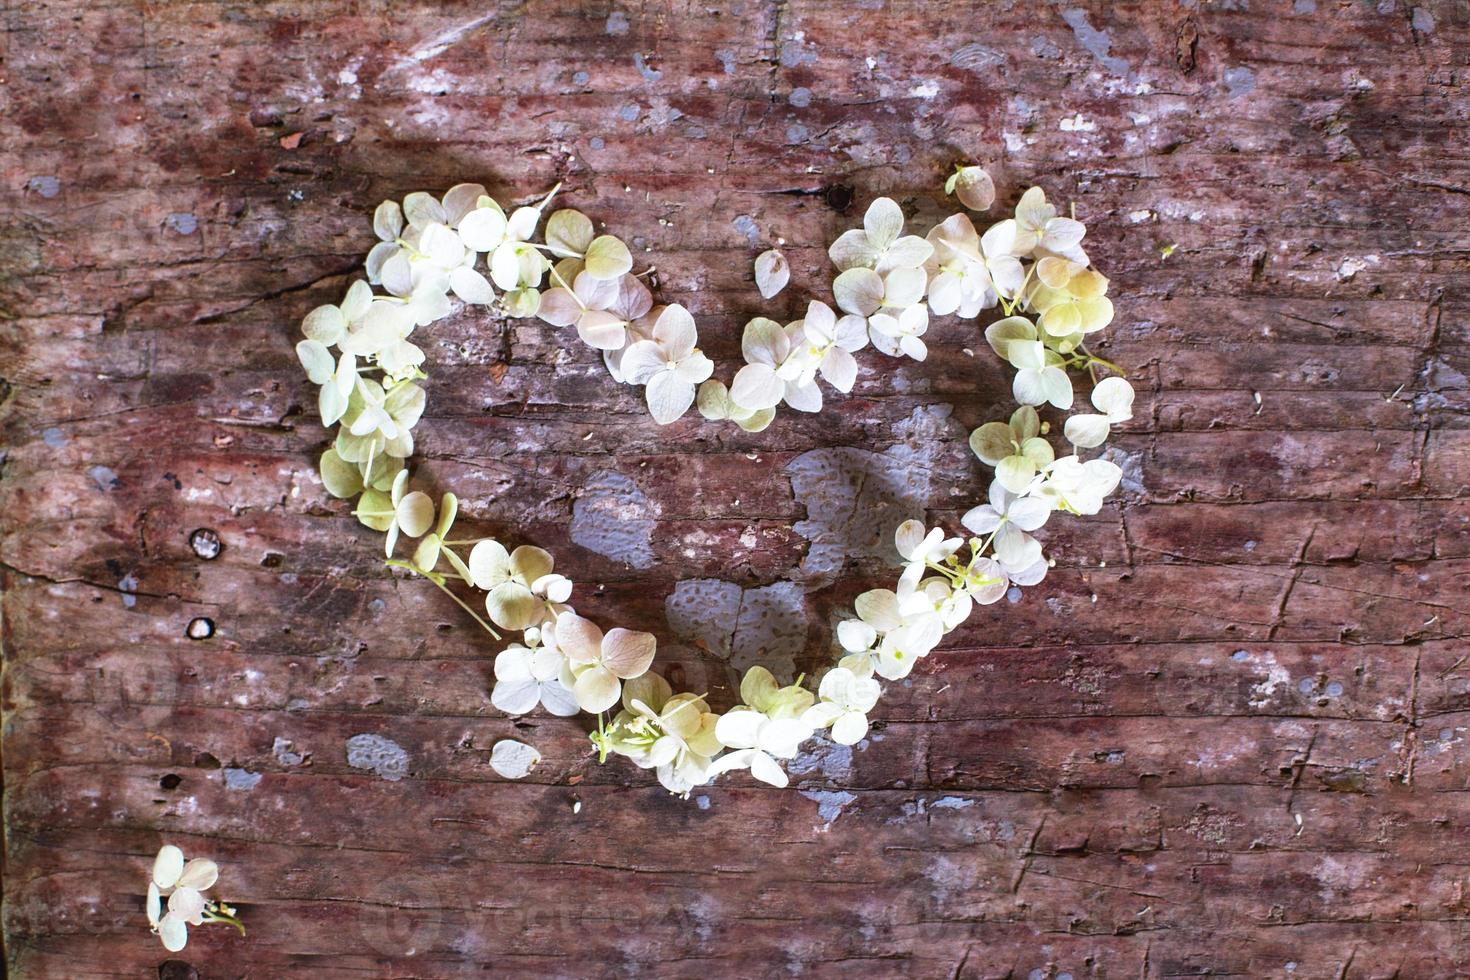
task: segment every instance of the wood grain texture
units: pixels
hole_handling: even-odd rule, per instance
[[[1469,975],[1470,385],[1469,13],[1455,0],[1256,0],[1050,4],[819,0],[734,3],[9,1],[0,38],[0,558],[3,563],[4,944],[10,975],[29,978],[386,976],[1443,977]],[[992,163],[1006,205],[1033,181],[1076,206],[1120,310],[1104,355],[1130,367],[1140,401],[1117,446],[1127,475],[1120,501],[1095,518],[1046,528],[1059,565],[1043,586],[978,614],[880,704],[871,738],[854,752],[822,744],[799,760],[787,792],[731,777],[681,803],[628,764],[595,765],[580,721],[499,716],[487,698],[495,648],[428,584],[395,576],[313,471],[325,437],[291,349],[301,314],[340,295],[370,242],[368,215],[381,198],[475,179],[518,201],[553,185],[656,265],[663,297],[695,311],[705,347],[729,378],[742,322],[757,311],[792,316],[829,277],[823,247],[883,192],[924,223],[947,213],[936,186],[964,158]],[[1008,406],[1008,382],[969,323],[937,322],[929,362],[896,364],[868,351],[857,388],[816,418],[786,414],[759,436],[691,418],[661,429],[566,331],[468,313],[434,325],[419,478],[459,494],[475,526],[554,550],[589,616],[657,632],[678,680],[728,705],[735,664],[760,655],[807,672],[827,662],[833,615],[892,572],[871,541],[881,517],[912,507],[951,522],[984,491],[964,434]],[[250,933],[201,928],[174,959],[145,931],[144,869],[163,840],[217,858]],[[546,759],[526,782],[503,782],[486,765],[491,744],[510,735],[537,744]],[[767,305],[752,285],[751,259],[783,238],[794,285]],[[348,739],[388,739],[406,756],[401,779],[348,764]],[[857,510],[833,510],[839,478],[862,488]],[[202,527],[224,542],[212,561],[190,547]]]

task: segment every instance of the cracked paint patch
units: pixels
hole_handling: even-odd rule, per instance
[[[879,453],[848,447],[812,450],[797,457],[785,467],[797,502],[806,507],[807,517],[793,528],[811,543],[800,569],[810,582],[825,584],[835,578],[850,555],[897,560],[891,536],[898,525],[907,519],[923,519],[935,463],[945,439],[963,446],[964,439],[948,405],[921,406],[898,428],[907,439]]]
[[[714,579],[696,579],[679,582],[665,603],[665,616],[674,635],[728,661],[739,672],[761,663],[779,678],[794,678],[796,657],[805,649],[808,629],[805,593],[799,583],[783,582],[747,589],[735,583]]]
[[[1111,54],[1112,40],[1109,34],[1104,30],[1098,30],[1091,25],[1086,10],[1074,8],[1063,11],[1062,17],[1071,29],[1079,44],[1090,53],[1106,68],[1114,74],[1125,77],[1131,74],[1131,65],[1126,59]]]
[[[654,557],[651,541],[654,522],[653,507],[641,488],[629,477],[615,471],[604,471],[593,475],[574,504],[570,532],[571,540],[578,545],[605,557],[642,569],[652,565]]]
[[[818,805],[818,816],[823,822],[823,829],[829,827],[841,814],[844,807],[856,799],[855,795],[848,792],[840,791],[802,790],[800,794],[809,799],[815,801]]]
[[[374,734],[358,734],[349,738],[346,743],[347,764],[353,768],[371,770],[386,781],[397,781],[407,774],[409,759],[407,752],[395,742]]]

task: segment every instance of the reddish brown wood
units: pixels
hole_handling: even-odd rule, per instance
[[[730,4],[431,3],[107,4],[62,0],[7,4],[0,76],[0,548],[4,650],[5,956],[15,977],[378,976],[1444,977],[1467,974],[1470,667],[1467,219],[1470,16],[1457,0],[1259,0],[1051,4],[804,0]],[[936,188],[952,162],[990,162],[1006,205],[1031,181],[1076,204],[1120,310],[1105,355],[1130,367],[1141,397],[1119,445],[1129,474],[1121,500],[1096,518],[1047,528],[1060,567],[1023,601],[984,610],[881,704],[866,748],[811,752],[784,793],[731,778],[681,803],[627,764],[595,765],[580,721],[501,718],[487,699],[493,648],[427,583],[394,577],[313,472],[325,436],[291,350],[301,314],[339,296],[370,242],[367,215],[381,198],[474,178],[521,199],[553,184],[657,266],[664,299],[688,304],[728,379],[741,322],[756,311],[792,315],[829,276],[822,247],[884,192],[925,222],[947,213]],[[658,632],[685,682],[728,704],[732,668],[671,631],[664,602],[683,581],[720,578],[750,590],[800,578],[814,500],[793,491],[791,465],[805,453],[847,446],[897,460],[932,517],[954,521],[984,487],[964,434],[1008,405],[1007,380],[969,324],[937,323],[929,362],[898,366],[867,352],[857,390],[817,418],[786,415],[759,436],[690,419],[661,430],[574,339],[538,323],[466,315],[435,325],[420,474],[459,493],[474,524],[554,550],[590,615]],[[218,859],[250,935],[202,929],[172,962],[145,928],[144,869],[163,840]],[[892,569],[860,553],[809,583],[804,630],[767,653],[807,672],[826,662],[831,616]],[[637,488],[623,503],[649,528],[647,560],[597,536],[611,472]],[[527,782],[503,782],[486,765],[491,744],[510,735],[536,743],[547,759]],[[348,766],[346,740],[363,733],[393,741],[408,757],[401,780]],[[781,237],[794,287],[762,305],[750,260]],[[203,561],[189,544],[197,529],[217,531],[224,551]]]

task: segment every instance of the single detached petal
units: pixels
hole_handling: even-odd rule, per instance
[[[534,747],[515,740],[506,739],[498,741],[493,747],[490,762],[492,769],[499,775],[507,779],[519,779],[525,777],[541,759],[541,754]]]
[[[755,281],[763,298],[769,299],[779,294],[790,280],[790,267],[781,251],[773,249],[762,253],[755,261],[754,266]]]

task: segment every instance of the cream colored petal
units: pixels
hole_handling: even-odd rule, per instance
[[[503,629],[521,630],[535,624],[541,603],[526,587],[514,582],[501,582],[486,595],[486,610],[494,623]]]
[[[172,888],[176,885],[185,865],[183,851],[174,845],[164,845],[156,856],[152,872],[152,880],[161,889],[167,890]]]
[[[557,617],[555,635],[558,648],[574,663],[597,663],[601,661],[604,633],[593,622],[572,612],[564,612]]]
[[[608,710],[618,702],[620,694],[620,681],[611,671],[599,665],[593,665],[578,676],[573,687],[573,695],[582,709],[590,713],[596,713]]]
[[[210,888],[217,882],[219,873],[218,865],[213,860],[198,858],[187,861],[177,883],[181,887],[193,888],[201,892]]]
[[[601,662],[619,678],[628,679],[636,677],[646,672],[654,659],[656,648],[656,639],[651,633],[632,631],[619,627],[608,631],[601,644]]]

